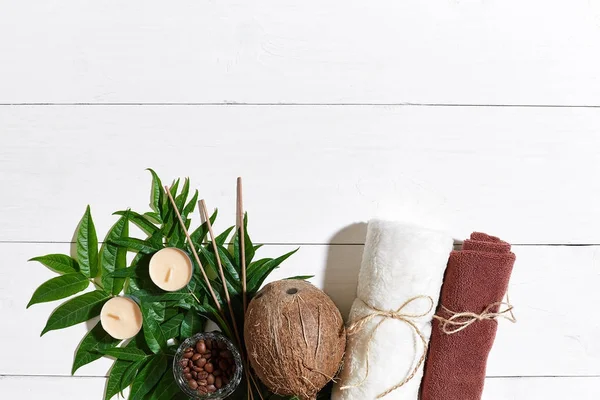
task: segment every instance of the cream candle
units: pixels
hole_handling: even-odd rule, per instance
[[[162,249],[153,255],[149,264],[149,274],[152,281],[160,288],[166,291],[175,291],[183,288],[189,283],[192,277],[193,266],[190,258],[185,252],[177,248],[170,247]]]
[[[115,339],[128,339],[134,337],[140,330],[142,326],[142,316],[140,308],[134,301],[126,297],[114,297],[106,302],[102,308],[100,318],[103,329]]]

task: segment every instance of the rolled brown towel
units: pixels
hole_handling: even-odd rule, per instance
[[[442,332],[442,321],[434,320],[432,334],[421,388],[423,400],[481,400],[485,380],[487,359],[495,338],[498,324],[497,320],[486,319],[475,322],[456,333],[449,334]],[[456,313],[469,312],[479,314],[485,311],[489,306],[502,301],[506,293],[515,258],[509,244],[495,237],[476,232],[471,235],[471,239],[464,242],[462,249],[451,253],[445,275],[437,315],[448,318],[446,309]],[[497,312],[500,306],[495,306],[487,311]]]

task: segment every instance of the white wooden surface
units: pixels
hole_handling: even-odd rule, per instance
[[[102,361],[83,367],[74,378],[69,375],[74,349],[87,327],[83,325],[38,337],[54,303],[24,308],[34,289],[52,274],[43,267],[25,260],[48,252],[68,252],[74,228],[88,202],[101,236],[114,220],[110,212],[127,207],[142,209],[148,204],[149,174],[143,168],[154,167],[165,179],[189,174],[210,207],[220,207],[219,229],[234,221],[235,176],[243,175],[253,238],[268,244],[262,251],[266,256],[302,246],[273,278],[309,272],[346,313],[353,298],[367,219],[374,216],[407,220],[448,230],[459,240],[475,229],[497,234],[516,244],[517,262],[510,289],[519,323],[502,323],[490,360],[484,400],[593,399],[600,398],[600,318],[595,311],[600,280],[600,209],[597,198],[600,191],[600,3],[589,1],[444,0],[362,1],[192,1],[0,0],[0,354],[0,398],[100,399],[109,363]]]
[[[211,1],[185,0],[170,4],[163,1],[73,0],[0,0],[0,63],[4,71],[0,79],[0,103],[60,102],[109,103],[213,102],[290,103],[391,103],[599,105],[600,83],[597,73],[600,66],[600,3],[587,0],[428,0],[378,0],[311,0]]]

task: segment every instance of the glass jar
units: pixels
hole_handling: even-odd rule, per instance
[[[219,332],[207,332],[203,333],[199,333],[183,341],[176,352],[173,364],[173,371],[175,380],[182,391],[192,399],[200,399],[221,400],[226,398],[232,394],[237,388],[241,382],[243,366],[240,354],[238,350],[228,338]],[[214,345],[219,352],[228,350],[231,354],[231,363],[234,367],[230,377],[220,375],[224,372],[221,372],[213,379],[220,378],[220,382],[228,378],[228,382],[213,392],[204,393],[205,389],[201,388],[208,388],[210,384],[205,385],[200,384],[194,389],[190,385],[182,364],[187,362],[189,366],[192,358],[186,357],[185,350],[191,348],[195,349],[199,341],[209,342]],[[202,378],[196,378],[192,385],[194,386]],[[205,356],[209,357],[206,364],[211,363],[211,369],[213,369],[210,356]],[[200,359],[205,359],[205,357],[200,357],[197,361],[201,364],[203,363]],[[196,371],[197,374],[210,371],[203,371],[201,372]]]

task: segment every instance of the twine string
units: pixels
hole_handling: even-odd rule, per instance
[[[415,320],[419,318],[427,316],[434,308],[434,301],[432,297],[424,295],[419,295],[409,299],[394,311],[382,310],[363,302],[371,312],[363,317],[355,321],[348,327],[347,332],[349,335],[353,335],[363,330],[366,324],[375,318],[381,317],[381,320],[377,323],[367,339],[366,365],[366,371],[364,377],[357,384],[342,386],[341,390],[359,387],[365,382],[369,374],[369,359],[371,344],[379,327],[386,321],[391,319],[401,321],[408,325],[420,339],[423,344],[423,351],[421,356],[412,370],[409,375],[400,382],[377,396],[377,400],[398,389],[413,379],[424,362],[427,354],[428,344],[427,340],[417,325]],[[410,304],[421,299],[425,299],[429,301],[429,307],[425,311],[416,314],[406,313],[402,311]]]
[[[516,323],[516,318],[513,312],[514,307],[507,295],[507,302],[502,301],[490,304],[479,314],[472,312],[455,312],[441,305],[440,306],[440,310],[448,316],[447,318],[439,315],[435,315],[432,317],[441,323],[441,328],[444,333],[449,335],[457,333],[467,328],[475,322],[487,320],[497,320],[501,318],[505,319],[513,323]],[[502,310],[499,309],[503,306],[507,307]]]

